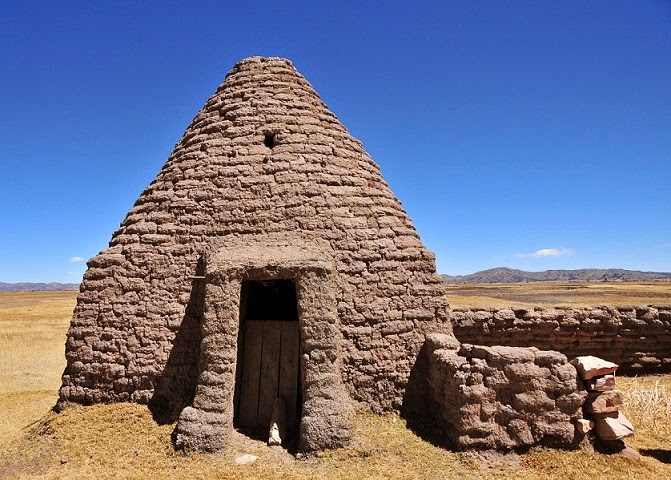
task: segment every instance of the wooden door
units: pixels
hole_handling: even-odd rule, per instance
[[[243,340],[242,371],[240,378],[237,421],[238,427],[255,428],[269,428],[274,401],[278,397],[283,397],[286,407],[287,430],[293,429],[296,425],[296,411],[299,365],[299,334],[298,321],[248,320],[243,322]]]

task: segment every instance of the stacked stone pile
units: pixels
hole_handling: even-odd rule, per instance
[[[619,441],[634,434],[634,427],[620,410],[623,402],[623,393],[615,388],[615,375],[618,365],[592,356],[575,357],[571,363],[576,367],[579,377],[583,379],[589,393],[589,396],[583,408],[585,413],[588,418],[577,424],[577,428],[580,433],[586,433],[593,428],[597,438],[605,442]]]

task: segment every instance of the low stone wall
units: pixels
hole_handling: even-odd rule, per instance
[[[529,308],[518,307],[508,308],[455,308],[450,313],[455,336],[463,343],[483,345],[498,345],[528,347],[560,351],[570,358],[585,355],[597,355],[602,358],[620,364],[620,372],[671,371],[671,305],[655,305],[651,306],[624,306],[616,307],[604,306],[577,308],[567,307],[545,308],[541,307]]]
[[[528,348],[458,344],[453,338],[446,335],[434,334],[427,337],[425,351],[428,356],[428,388],[435,412],[443,424],[446,435],[455,448],[462,449],[472,448],[506,450],[542,445],[557,447],[569,447],[577,444],[575,422],[582,417],[582,405],[587,397],[587,393],[574,368],[561,353]]]

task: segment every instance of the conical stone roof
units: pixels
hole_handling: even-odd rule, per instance
[[[336,272],[337,312],[343,339],[340,349],[342,378],[349,395],[379,411],[397,409],[414,393],[405,390],[427,331],[451,332],[442,282],[435,270],[435,256],[423,246],[411,221],[359,141],[354,139],[287,59],[251,57],[236,64],[191,123],[155,179],[141,195],[112,238],[108,248],[89,261],[66,342],[67,365],[60,394],[60,402],[150,401],[155,390],[164,385],[173,397],[164,399],[176,413],[192,399],[198,373],[201,311],[194,307],[205,292],[197,283],[206,268],[202,259],[214,249],[244,243],[246,238],[307,238],[330,247]]]

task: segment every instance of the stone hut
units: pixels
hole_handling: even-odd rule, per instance
[[[422,408],[426,399],[424,375],[417,361],[427,333],[452,334],[442,283],[435,269],[435,256],[423,245],[411,221],[359,141],[354,139],[287,59],[254,57],[238,62],[196,116],[155,179],[142,194],[114,234],[108,247],[88,262],[67,338],[66,359],[59,404],[128,401],[148,403],[158,421],[177,421],[176,442],[179,449],[215,451],[225,445],[232,427],[268,427],[275,398],[285,399],[288,428],[297,430],[300,449],[309,451],[346,444],[350,436],[350,398],[365,403],[376,412]]]

